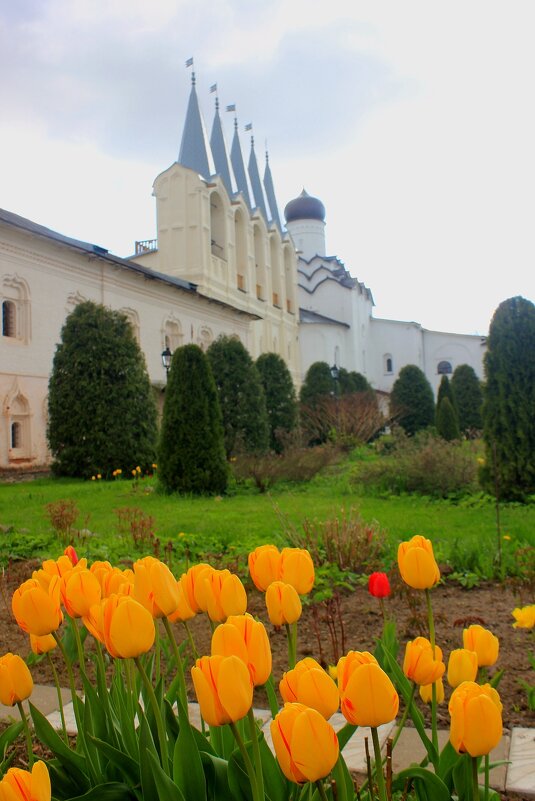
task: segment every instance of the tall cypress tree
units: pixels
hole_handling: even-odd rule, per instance
[[[411,436],[418,431],[433,425],[435,416],[435,407],[433,390],[422,370],[415,365],[406,365],[401,370],[393,386],[390,399],[390,405],[392,413],[397,416],[399,425]]]
[[[216,386],[207,357],[198,346],[191,344],[177,349],[173,356],[166,389],[160,436],[158,460],[160,481],[167,492],[177,492],[201,494],[220,493],[225,490],[228,478],[228,468],[225,456],[222,421]]]
[[[98,473],[108,477],[116,468],[128,473],[138,465],[144,471],[150,469],[154,461],[157,431],[155,400],[143,357],[127,317],[90,301],[78,305],[65,321],[61,333],[61,343],[57,346],[49,382],[49,409],[48,442],[54,459],[52,469],[56,475],[86,478]]]
[[[473,368],[466,364],[458,366],[454,371],[451,382],[451,387],[458,413],[460,430],[465,434],[472,432],[479,432],[482,428],[482,411],[483,396],[481,384]]]
[[[270,443],[271,449],[277,452],[282,452],[283,448],[280,434],[287,434],[295,429],[298,417],[296,395],[291,375],[282,357],[274,353],[265,353],[258,357],[256,364],[264,390],[269,427]]]
[[[487,458],[487,473],[490,489],[497,487],[501,498],[522,499],[535,492],[535,305],[522,297],[514,297],[501,303],[495,312],[489,330],[488,349],[485,355],[486,383],[484,389],[483,419]]]
[[[456,411],[448,396],[444,395],[438,404],[436,415],[436,425],[438,433],[442,438],[448,441],[459,439],[460,433]]]
[[[222,335],[208,347],[207,354],[216,383],[222,414],[227,459],[240,450],[250,453],[265,453],[269,446],[269,430],[264,391],[259,374],[251,357],[246,349],[238,339]]]

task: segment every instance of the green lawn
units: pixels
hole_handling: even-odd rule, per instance
[[[392,560],[398,542],[419,532],[432,540],[439,558],[449,559],[453,547],[457,555],[479,553],[482,560],[489,559],[496,546],[495,510],[492,502],[475,500],[473,507],[466,501],[458,505],[445,501],[436,501],[416,496],[393,496],[385,498],[355,494],[347,479],[347,468],[337,467],[307,483],[277,488],[264,496],[249,488],[221,498],[206,497],[194,498],[162,495],[158,492],[155,479],[144,479],[136,485],[127,479],[113,482],[40,479],[33,481],[0,485],[0,523],[5,533],[0,535],[0,561],[5,563],[9,557],[56,555],[62,549],[45,513],[45,504],[62,499],[73,499],[81,512],[76,526],[89,529],[92,533],[84,547],[91,558],[115,558],[132,556],[132,541],[118,532],[116,508],[137,507],[155,519],[155,533],[163,545],[170,540],[190,549],[194,558],[205,552],[244,553],[256,545],[271,541],[284,544],[284,536],[281,515],[297,526],[305,517],[325,520],[353,507],[368,521],[375,521],[387,532]],[[502,533],[511,539],[503,540],[504,551],[512,556],[517,547],[535,544],[535,505],[505,504],[501,511]]]

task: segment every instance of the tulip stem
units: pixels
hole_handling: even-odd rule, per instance
[[[484,793],[484,797],[485,801],[488,801],[489,795],[489,786],[490,782],[489,771],[490,766],[489,763],[490,761],[488,753],[484,757],[485,784]]]
[[[392,743],[392,749],[393,751],[397,743],[405,725],[409,712],[412,706],[416,689],[416,683],[412,682],[411,694],[408,702],[405,707],[402,717],[397,727]]]
[[[436,753],[439,753],[438,743],[437,720],[437,706],[436,683],[433,681],[432,688],[432,700],[431,707],[432,729],[432,742]],[[428,617],[429,633],[433,659],[435,659],[435,633],[434,618],[432,609],[431,596],[429,589],[425,589]],[[435,770],[437,769],[437,765],[435,764]]]
[[[285,624],[287,634],[288,646],[288,655],[289,669],[292,670],[295,668],[296,661],[297,641],[297,623],[295,622],[291,624]]]
[[[258,731],[252,707],[251,707],[247,714],[253,749],[253,753],[258,791],[260,798],[264,798],[264,786],[262,766],[258,737]]]
[[[242,738],[235,722],[231,721],[229,724],[243,758],[246,769],[248,774],[253,796],[253,801],[264,801],[264,795],[259,795],[259,789],[257,779],[254,768]]]
[[[77,623],[75,618],[70,617],[70,624],[73,631],[76,644],[79,665],[81,673],[85,676],[86,673],[85,668],[85,660],[84,653],[79,630]]]
[[[185,628],[190,646],[192,652],[192,656],[194,661],[198,659],[199,655],[190,629],[186,621],[182,621]]]
[[[179,683],[178,688],[179,699],[182,703],[187,713],[188,707],[187,691],[182,660],[172,627],[168,618],[164,616],[163,621],[164,626],[172,647],[176,663],[177,674]]]
[[[167,775],[169,775],[169,761],[166,734],[160,709],[151,683],[139,657],[134,657],[135,664],[141,676],[147,695],[150,704],[154,714],[157,727],[160,746],[162,767]]]
[[[279,708],[278,700],[276,694],[274,686],[273,674],[271,673],[265,685],[266,690],[271,714],[273,719],[278,714]]]
[[[471,757],[472,767],[472,773],[473,795],[473,801],[479,801],[479,794],[478,771],[478,761],[477,757]]]
[[[78,732],[82,734],[82,729],[78,705],[79,700],[76,692],[72,667],[71,663],[61,639],[55,630],[52,634],[59,647],[65,662],[67,669],[74,713]]]
[[[29,726],[26,714],[21,701],[16,702],[20,715],[21,719],[23,723],[27,748],[28,756],[29,768],[31,769],[34,762],[32,744],[31,735]]]
[[[64,709],[62,696],[58,673],[48,651],[47,656],[48,661],[53,673],[55,685],[57,694],[59,711],[62,727],[62,731],[65,742],[68,743],[68,737],[66,728],[66,724],[64,714]]]
[[[382,760],[381,751],[377,729],[376,727],[371,727],[372,738],[374,749],[376,774],[379,796],[380,801],[387,801],[386,790],[382,766]]]
[[[321,779],[316,781],[316,786],[318,790],[321,800],[322,801],[328,801],[328,800],[323,783],[323,779],[322,781]]]

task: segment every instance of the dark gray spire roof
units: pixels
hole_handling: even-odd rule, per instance
[[[256,208],[260,209],[263,214],[266,221],[268,221],[268,217],[264,195],[254,148],[254,137],[251,135],[251,148],[248,166],[248,171],[254,198],[254,203]]]
[[[234,123],[234,134],[231,149],[231,162],[238,190],[243,196],[249,209],[252,209],[247,177],[244,164],[238,132],[237,118]]]
[[[274,187],[269,161],[268,154],[266,150],[266,162],[263,183],[271,215],[271,219],[276,225],[280,232],[281,230],[281,224],[277,204]]]
[[[195,171],[202,176],[207,179],[213,174],[205,129],[198,102],[195,86],[195,73],[192,73],[192,83],[178,160],[178,163]]]
[[[216,97],[215,111],[210,140],[210,144],[212,152],[216,174],[220,175],[229,196],[232,197],[236,190],[234,186],[229,165],[229,161],[223,133],[221,120],[219,112],[219,102]]]

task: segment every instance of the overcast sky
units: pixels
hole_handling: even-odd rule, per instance
[[[304,188],[326,204],[327,253],[339,256],[352,274],[373,290],[376,317],[415,320],[430,329],[485,334],[496,305],[515,294],[535,300],[535,49],[533,42],[535,7],[532,1],[452,0],[445,4],[427,0],[344,0],[0,0],[0,206],[71,236],[102,245],[120,256],[132,254],[134,240],[155,237],[155,205],[151,195],[153,178],[177,158],[190,84],[184,61],[194,56],[199,99],[209,131],[214,111],[209,87],[217,81],[221,106],[236,102],[244,152],[249,152],[244,124],[252,122],[261,165],[266,139],[280,210]],[[232,115],[224,115],[225,132],[230,146]]]

